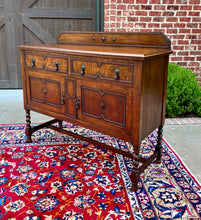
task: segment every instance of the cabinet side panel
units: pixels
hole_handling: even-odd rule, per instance
[[[164,89],[164,82],[166,82],[166,66],[167,64],[165,55],[160,57],[156,57],[148,60],[144,62],[142,76],[142,82],[141,105],[141,115],[140,113],[142,129],[141,130],[141,138],[143,139],[159,126],[161,125],[164,112],[163,110],[164,108],[164,94],[165,96]]]

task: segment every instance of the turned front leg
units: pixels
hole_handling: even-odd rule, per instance
[[[139,166],[139,162],[138,161],[134,161],[133,164],[133,168],[131,173],[131,177],[130,177],[132,184],[131,191],[132,191],[136,192],[138,189],[138,184],[140,176]]]
[[[163,126],[159,126],[158,130],[157,134],[158,133],[157,141],[157,145],[155,150],[157,150],[155,151],[159,153],[158,154],[155,162],[158,164],[161,163],[162,148],[162,144],[163,130]]]
[[[30,110],[26,110],[26,126],[25,133],[27,137],[27,139],[26,139],[28,143],[31,143],[32,141],[31,137],[32,133],[31,126],[31,122],[30,118],[31,120],[30,114]]]

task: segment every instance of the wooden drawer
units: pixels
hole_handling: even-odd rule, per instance
[[[45,65],[47,70],[62,72],[68,72],[67,69],[67,58],[54,57],[48,56],[47,56],[45,60]]]
[[[88,77],[97,78],[99,77],[103,79],[115,80],[120,81],[131,82],[133,81],[134,67],[134,63],[124,62],[116,60],[116,61],[111,60],[111,62],[108,58],[106,62],[106,60],[97,60],[93,58],[91,59],[77,58],[73,57],[72,59],[71,57],[71,74],[79,75],[83,75]]]
[[[30,54],[26,54],[25,59],[25,65],[28,67],[42,69],[50,71],[60,72],[67,73],[68,71],[68,59],[66,58],[59,57],[55,56]]]
[[[25,56],[25,64],[27,67],[31,67],[35,68],[44,69],[45,62],[44,61],[44,57],[43,55],[27,54]]]

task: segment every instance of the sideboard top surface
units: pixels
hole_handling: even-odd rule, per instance
[[[37,50],[43,52],[57,52],[62,53],[75,54],[79,53],[81,55],[105,56],[126,57],[143,59],[154,56],[168,54],[172,53],[170,41],[161,33],[118,33],[96,32],[61,32],[58,36],[57,40],[57,44],[45,45],[27,45],[19,46],[20,49],[33,50]]]
[[[29,46],[19,46],[20,49],[32,50],[36,50],[44,52],[46,51],[49,52],[58,52],[62,53],[75,54],[79,53],[81,55],[96,55],[101,56],[99,55],[118,56],[122,57],[139,58],[143,58],[150,57],[158,55],[170,54],[172,52],[170,49],[158,48],[151,48],[131,47],[115,47],[100,45],[74,45],[58,44],[60,45],[54,44],[56,45],[39,45]]]

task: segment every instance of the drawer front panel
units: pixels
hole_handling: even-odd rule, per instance
[[[82,114],[85,115],[104,121],[116,124],[125,127],[126,125],[126,95],[105,91],[103,91],[86,87],[82,87],[81,91],[82,97]]]
[[[134,70],[134,65],[130,64],[122,63],[116,64],[118,63],[109,63],[105,62],[100,65],[100,73],[103,78],[113,79],[117,80],[124,81],[132,82],[132,78]]]
[[[109,61],[104,59],[100,59],[88,58],[87,60],[83,58],[77,58],[73,57],[72,59],[71,57],[71,74],[82,75],[89,77],[96,78],[106,79],[111,80],[115,80],[124,82],[128,82],[132,83],[133,79],[134,69],[134,63],[124,62],[116,60],[111,60],[111,62],[107,62]]]
[[[62,110],[61,97],[61,82],[58,80],[43,78],[30,75],[29,78],[29,86],[30,100],[29,104],[34,104],[34,106],[40,107],[51,110],[60,112]]]
[[[48,56],[47,58],[46,56],[45,62],[46,70],[56,71],[61,72],[67,72],[67,62],[68,64],[67,58],[53,57]]]
[[[71,72],[72,74],[81,75],[90,76],[95,77],[99,71],[98,63],[95,61],[80,60],[76,60],[72,59],[71,62]]]
[[[25,57],[25,63],[26,67],[30,67],[34,69],[43,69],[48,71],[52,71],[66,73],[68,72],[68,60],[66,56],[66,58],[51,56],[47,55],[31,54],[26,54]]]
[[[44,56],[42,55],[26,54],[25,59],[25,65],[28,67],[30,67],[42,69],[44,68],[44,63],[45,65],[44,60]]]

